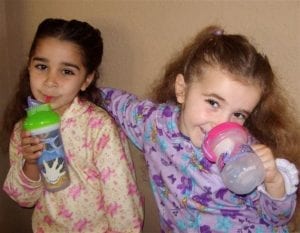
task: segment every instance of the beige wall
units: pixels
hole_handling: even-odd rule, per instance
[[[148,87],[159,74],[167,60],[203,27],[211,23],[223,25],[228,33],[242,33],[249,37],[256,46],[267,54],[275,70],[281,78],[281,82],[285,84],[299,113],[300,109],[300,101],[298,93],[300,86],[300,1],[268,0],[228,1],[222,0],[208,1],[176,1],[166,0],[146,1],[112,0],[108,1],[100,0],[1,0],[0,5],[0,51],[1,83],[0,102],[2,111],[6,98],[12,91],[20,69],[26,59],[27,52],[34,32],[39,22],[46,17],[54,17],[75,18],[86,21],[101,29],[103,35],[105,48],[102,69],[104,79],[102,85],[108,85],[128,90],[142,97],[148,91]],[[1,206],[0,219],[1,232],[12,233],[18,232],[27,233],[30,226],[30,211],[19,208],[1,192],[0,199]],[[155,233],[159,232],[156,208],[149,187],[144,163],[139,154],[135,149],[133,155],[136,165],[140,187],[146,199],[146,217],[144,233]],[[1,159],[1,185],[7,168],[6,154]]]

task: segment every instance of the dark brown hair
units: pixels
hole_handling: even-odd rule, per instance
[[[95,73],[94,79],[85,91],[80,91],[78,95],[81,100],[88,100],[100,106],[102,101],[102,100],[96,85],[97,81],[100,77],[98,69],[102,61],[103,49],[103,43],[100,31],[89,24],[88,23],[76,20],[69,20],[48,18],[42,21],[39,25],[35,34],[28,56],[28,62],[29,62],[35,52],[38,43],[45,38],[56,38],[60,40],[74,43],[80,48],[83,64],[87,71],[87,74]],[[12,99],[8,104],[4,112],[2,123],[3,124],[1,138],[1,142],[4,152],[8,150],[9,139],[13,129],[14,125],[26,115],[27,101],[27,97],[33,95],[30,88],[29,73],[27,68],[27,64],[20,73],[19,84],[18,82],[16,92]]]

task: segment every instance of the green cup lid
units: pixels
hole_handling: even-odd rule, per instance
[[[58,113],[54,112],[49,104],[42,104],[37,106],[31,107],[27,109],[27,117],[24,122],[23,127],[25,130],[29,131],[33,130],[52,125],[57,124],[60,122],[60,117]]]

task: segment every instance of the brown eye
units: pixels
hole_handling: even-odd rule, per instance
[[[62,73],[64,74],[62,75],[74,75],[75,74],[72,70],[68,69],[63,69]]]
[[[247,117],[245,114],[238,112],[233,114],[235,115],[234,116],[239,119],[245,120]]]
[[[216,101],[212,99],[207,99],[206,102],[214,108],[215,108],[219,107],[219,103]]]
[[[47,66],[43,64],[36,64],[34,67],[39,70],[46,70],[47,68]]]

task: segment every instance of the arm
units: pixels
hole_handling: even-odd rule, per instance
[[[41,155],[43,147],[43,145],[40,141],[38,137],[32,137],[30,133],[25,131],[21,133],[21,149],[24,161],[23,167],[23,171],[24,173],[29,179],[37,181],[40,179],[40,174],[39,169],[37,164],[37,160]]]
[[[36,202],[42,194],[43,188],[42,184],[40,179],[36,179],[37,166],[34,162],[34,159],[27,161],[24,160],[23,150],[21,143],[21,123],[19,122],[15,127],[10,142],[10,168],[3,186],[4,191],[15,201],[20,205],[26,207],[30,207],[34,206]],[[27,177],[31,175],[31,178]]]
[[[97,167],[100,173],[100,181],[102,184],[102,192],[103,196],[101,205],[104,209],[109,223],[109,232],[121,232],[125,233],[134,232],[140,232],[141,230],[143,219],[143,211],[139,193],[136,184],[132,161],[129,152],[129,150],[125,136],[121,136],[111,119],[105,121],[97,139],[95,142],[94,155]]]
[[[298,184],[298,173],[296,168],[292,169],[294,165],[290,163],[286,160],[280,159],[274,159],[272,151],[266,146],[261,144],[257,144],[252,146],[252,147],[255,152],[261,159],[265,168],[265,174],[266,172],[264,183],[257,188],[261,193],[260,203],[265,221],[273,225],[282,225],[287,223],[291,218],[295,210],[296,202],[296,192],[297,190],[296,185]],[[295,172],[291,171],[293,173],[291,179],[288,179],[289,175],[287,170],[283,167],[290,166],[290,170],[294,170]],[[293,174],[296,172],[297,174]],[[292,179],[296,178],[296,180]]]
[[[280,226],[281,225],[285,225],[289,222],[293,215],[295,211],[296,205],[296,193],[284,196],[283,198],[277,199],[272,198],[265,190],[263,186],[259,186],[258,189],[260,192],[259,206],[258,208],[262,210],[262,217],[264,221],[272,225]]]
[[[107,110],[121,127],[132,142],[141,150],[143,149],[144,139],[143,135],[145,134],[146,128],[146,119],[153,113],[156,108],[154,104],[149,101],[141,101],[135,96],[130,94],[123,91],[110,88],[101,88],[100,92],[104,100],[104,104],[103,108]]]

